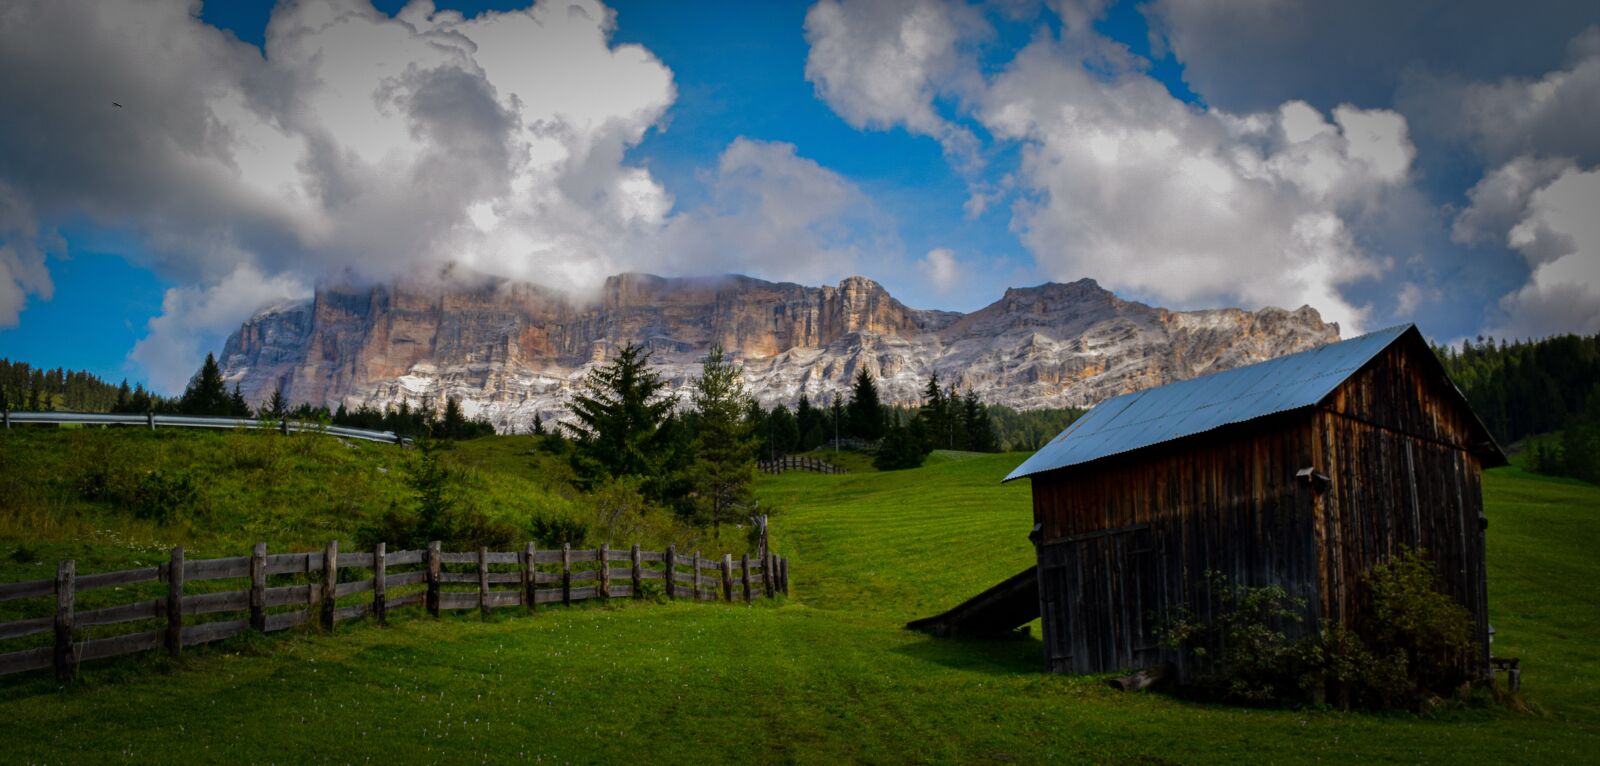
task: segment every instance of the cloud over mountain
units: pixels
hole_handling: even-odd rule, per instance
[[[722,196],[708,209],[673,215],[673,199],[647,168],[625,157],[662,120],[676,97],[673,75],[648,49],[613,42],[614,12],[594,0],[547,0],[522,11],[465,17],[415,1],[390,18],[363,0],[296,0],[275,8],[261,50],[197,19],[198,3],[182,0],[115,3],[53,0],[13,4],[0,14],[0,67],[30,74],[1,82],[0,165],[0,323],[14,323],[27,293],[49,296],[44,254],[52,224],[76,216],[133,233],[147,244],[148,264],[178,284],[132,357],[150,369],[191,366],[203,339],[234,327],[265,300],[308,287],[321,277],[345,273],[378,280],[454,266],[571,289],[592,289],[608,275],[629,270],[670,271],[716,248],[725,267],[822,280],[855,270],[852,251],[827,234],[831,228],[861,226],[852,183],[797,156],[792,146],[741,140],[728,147],[711,181]]]

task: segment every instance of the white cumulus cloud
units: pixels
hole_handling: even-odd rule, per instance
[[[76,217],[130,234],[143,243],[141,259],[177,285],[132,357],[163,391],[182,383],[203,353],[252,310],[331,276],[380,280],[463,269],[582,291],[622,271],[700,272],[716,267],[782,276],[844,275],[860,252],[855,235],[871,243],[885,228],[853,184],[780,144],[735,140],[709,174],[714,199],[706,208],[673,213],[674,199],[649,170],[625,155],[664,120],[677,95],[672,72],[646,48],[614,42],[615,13],[597,0],[541,0],[524,10],[467,17],[415,0],[390,18],[365,0],[295,0],[275,7],[260,50],[198,20],[192,0],[25,0],[0,10],[0,70],[28,75],[0,77],[0,324],[12,322],[28,293],[48,297],[51,226]]]

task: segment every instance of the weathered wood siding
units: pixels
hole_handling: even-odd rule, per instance
[[[1156,645],[1155,630],[1169,610],[1187,604],[1202,621],[1210,618],[1204,574],[1218,571],[1232,583],[1254,586],[1275,584],[1307,602],[1307,620],[1290,630],[1313,631],[1325,617],[1351,622],[1363,616],[1362,576],[1406,547],[1424,550],[1439,568],[1444,590],[1473,612],[1479,648],[1470,671],[1486,671],[1488,659],[1481,474],[1484,456],[1499,459],[1487,436],[1420,339],[1405,337],[1351,376],[1317,407],[1279,415],[1032,477],[1041,608],[1047,668],[1056,672],[1091,673],[1153,665],[1168,658]],[[1306,467],[1328,477],[1327,485],[1295,478]]]
[[[1297,470],[1310,464],[1315,449],[1309,412],[1259,421],[1192,439],[1032,477],[1047,669],[1057,672],[1090,673],[1154,665],[1162,658],[1154,632],[1170,609],[1187,603],[1203,618],[1209,617],[1203,586],[1206,571],[1215,571],[1242,585],[1281,584],[1290,594],[1317,604],[1317,550],[1313,540],[1313,492],[1293,479]]]
[[[1317,415],[1318,465],[1331,477],[1331,486],[1319,505],[1319,553],[1324,613],[1345,621],[1359,620],[1363,614],[1361,576],[1405,547],[1424,551],[1437,567],[1443,589],[1473,614],[1478,652],[1467,672],[1486,672],[1488,664],[1488,631],[1480,447],[1485,436],[1466,407],[1460,406],[1430,359],[1418,358],[1429,351],[1398,343],[1337,389]]]

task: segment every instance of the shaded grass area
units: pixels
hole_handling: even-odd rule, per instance
[[[383,629],[354,623],[330,637],[307,633],[268,639],[248,637],[189,654],[180,664],[149,656],[87,665],[85,683],[63,689],[42,674],[0,682],[0,740],[15,761],[200,762],[455,762],[471,760],[837,762],[1082,762],[1200,763],[1337,761],[1416,762],[1582,762],[1600,745],[1600,713],[1595,706],[1600,617],[1591,552],[1600,541],[1600,489],[1502,470],[1487,476],[1492,619],[1498,631],[1496,653],[1522,656],[1533,714],[1457,706],[1428,717],[1228,708],[1109,690],[1100,679],[1042,675],[1038,635],[1000,642],[944,641],[901,630],[904,621],[943,610],[1030,563],[1028,485],[996,483],[1022,455],[945,459],[918,470],[833,476],[793,473],[761,480],[762,506],[773,508],[779,549],[792,557],[793,597],[785,602],[744,606],[639,603],[547,609],[526,617],[507,610],[487,624],[464,614],[436,621],[414,614]]]

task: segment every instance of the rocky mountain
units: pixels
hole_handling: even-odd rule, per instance
[[[257,404],[281,387],[289,401],[349,406],[434,403],[456,395],[469,415],[485,415],[502,430],[526,429],[536,412],[547,420],[564,415],[569,394],[591,367],[626,342],[643,343],[674,388],[687,387],[707,349],[717,343],[743,368],[747,386],[764,405],[794,404],[803,392],[824,403],[864,366],[877,377],[887,402],[916,403],[931,371],[964,390],[974,387],[985,400],[1022,408],[1090,405],[1109,396],[1294,352],[1338,339],[1339,329],[1312,309],[1172,311],[1120,299],[1091,280],[1010,289],[999,301],[970,314],[909,308],[868,278],[850,277],[835,286],[812,287],[743,277],[673,278],[626,273],[607,280],[598,295],[583,299],[531,284],[489,278],[376,285],[325,284],[307,301],[272,306],[256,314],[228,339],[222,358],[226,378]]]

